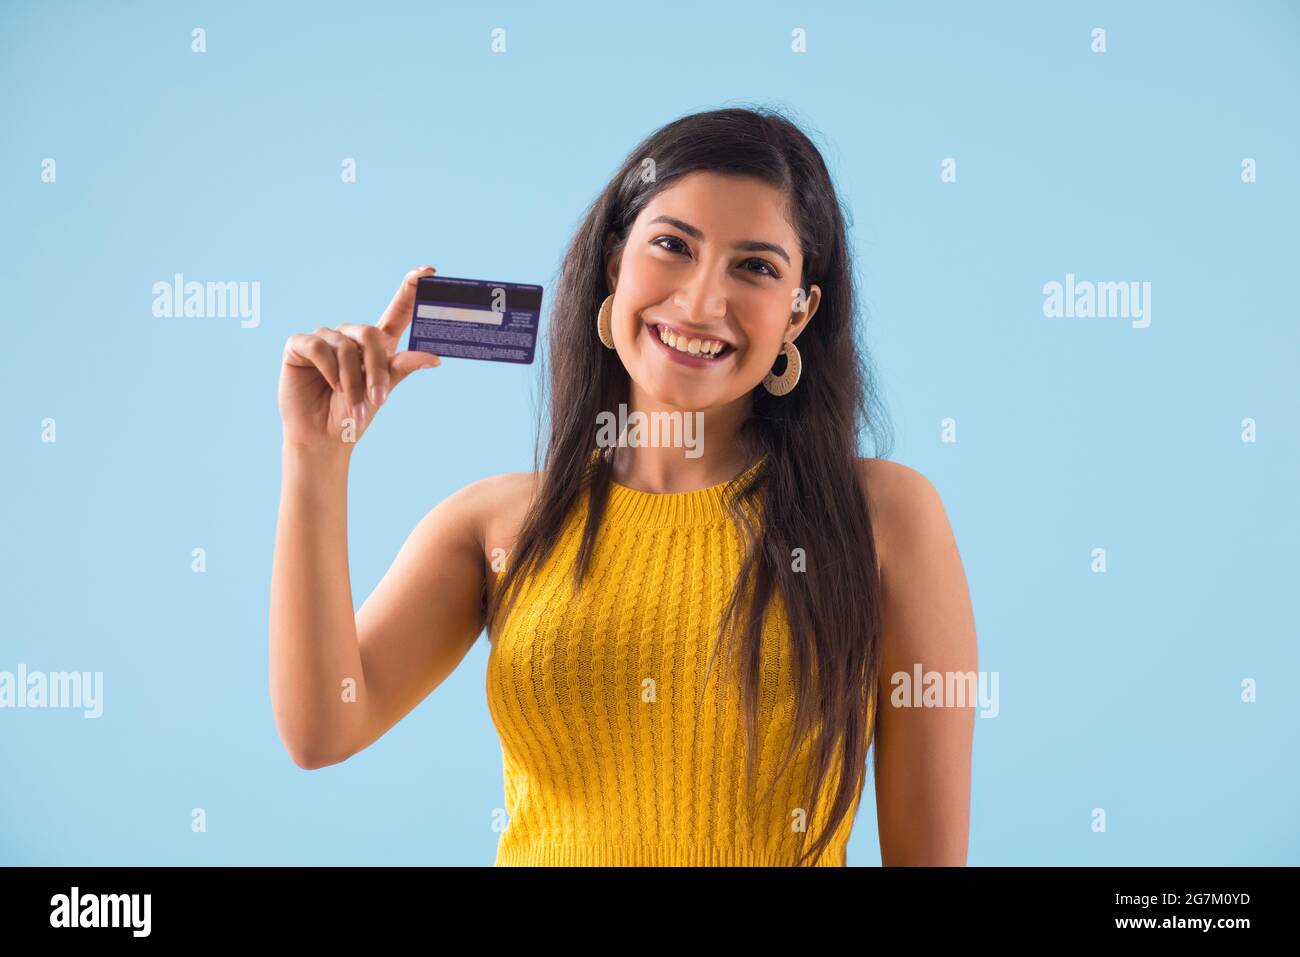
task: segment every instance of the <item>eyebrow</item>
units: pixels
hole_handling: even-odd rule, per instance
[[[778,255],[786,261],[787,265],[792,265],[790,258],[784,248],[777,244],[758,240],[747,240],[736,243],[734,248],[742,251],[765,252],[770,252]],[[648,225],[661,222],[671,225],[699,241],[706,241],[703,233],[697,228],[681,220],[665,215],[660,215],[649,221]]]

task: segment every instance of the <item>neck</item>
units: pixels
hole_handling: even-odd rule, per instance
[[[751,413],[751,399],[747,393],[730,404],[699,410],[684,409],[660,402],[647,395],[632,382],[627,410],[627,431],[613,451],[613,480],[634,489],[655,493],[689,492],[727,482],[748,466],[737,440],[739,429]]]

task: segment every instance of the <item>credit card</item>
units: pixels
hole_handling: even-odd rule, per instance
[[[434,275],[421,278],[418,283],[408,346],[409,350],[429,352],[440,356],[528,364],[533,363],[543,289],[540,285],[485,281]]]

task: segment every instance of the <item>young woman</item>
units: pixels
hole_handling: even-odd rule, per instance
[[[502,740],[507,824],[499,839],[496,864],[842,865],[873,742],[881,856],[886,865],[966,863],[973,712],[969,706],[919,707],[890,691],[916,673],[973,674],[977,666],[973,615],[961,562],[940,497],[921,473],[883,459],[857,457],[858,430],[881,427],[859,342],[848,241],[838,199],[820,152],[793,123],[767,110],[722,109],[674,120],[638,145],[592,205],[567,252],[555,292],[549,330],[549,429],[542,470],[483,478],[450,495],[419,523],[354,619],[347,562],[346,481],[356,440],[397,383],[438,357],[397,351],[423,268],[409,273],[377,325],[346,324],[288,339],[278,397],[284,425],[282,494],[273,571],[270,631],[271,690],[279,733],[296,763],[310,769],[341,762],[377,740],[449,675],[486,627],[490,645],[486,681],[489,711]],[[601,423],[624,413],[677,413],[702,425],[696,445],[610,443]]]

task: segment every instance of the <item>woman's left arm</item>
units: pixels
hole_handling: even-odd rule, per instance
[[[886,460],[868,459],[865,472],[881,571],[883,640],[875,746],[876,795],[882,864],[965,866],[968,846],[974,709],[980,684],[974,618],[967,583],[956,542],[939,493],[920,472]],[[926,692],[938,680],[939,708]]]

